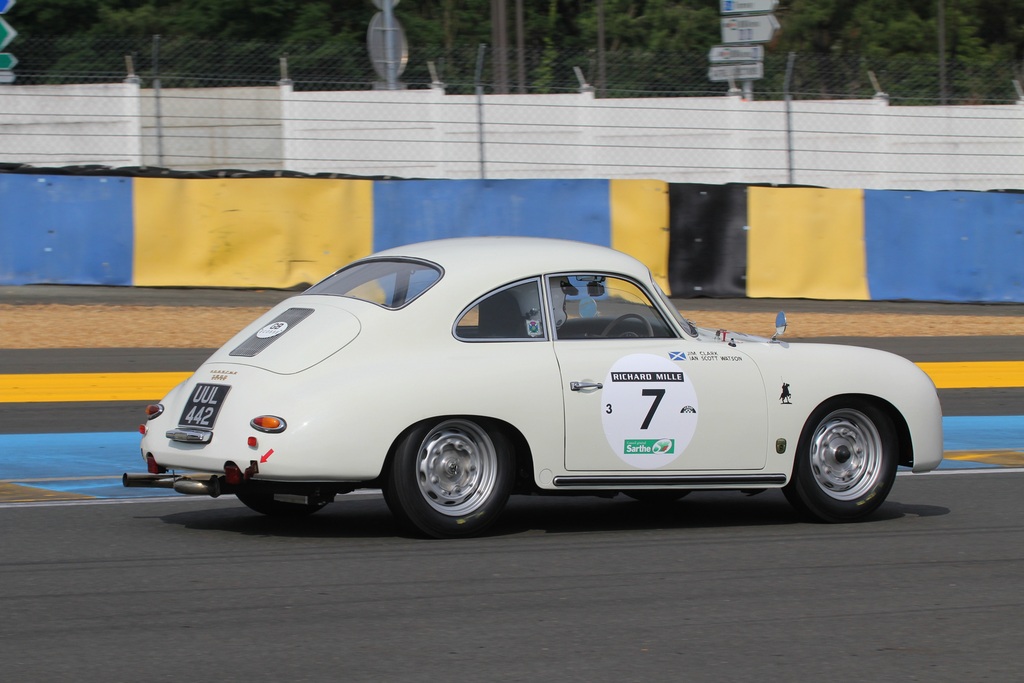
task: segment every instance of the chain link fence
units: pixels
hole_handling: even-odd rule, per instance
[[[272,85],[285,78],[302,91],[373,89],[380,80],[365,47],[330,43],[314,45],[198,40],[188,37],[155,36],[138,39],[76,36],[20,38],[10,50],[18,55],[17,85],[111,83],[135,74],[149,88],[157,79],[164,88],[198,88]],[[660,53],[640,50],[604,51],[508,50],[506,55],[486,50],[477,83],[478,45],[449,49],[424,47],[412,50],[400,80],[404,88],[428,88],[437,77],[451,94],[473,94],[479,84],[485,93],[542,94],[576,92],[586,83],[600,97],[706,97],[724,93],[729,84],[708,81],[708,54],[693,52]],[[905,105],[1011,103],[1022,98],[1014,83],[1024,80],[1024,62],[998,62],[969,66],[949,59],[941,76],[937,56],[880,57],[796,55],[789,94],[796,99],[871,98],[877,91],[871,75],[893,102]],[[757,99],[782,99],[788,54],[767,54],[764,61],[764,78],[753,83],[753,94]],[[495,80],[495,75],[508,73],[508,82]]]
[[[283,45],[254,42],[220,42],[156,36],[139,40],[84,37],[18,39],[17,83],[0,87],[0,171],[71,168],[100,173],[107,167],[134,174],[256,172],[418,178],[658,178],[671,182],[795,184],[888,189],[1024,189],[1024,106],[1019,63],[997,63],[969,68],[950,62],[941,78],[936,60],[766,55],[763,79],[751,82],[741,97],[735,84],[708,81],[708,54],[661,54],[641,51],[569,52],[553,49],[500,55],[479,47],[413,51],[396,90],[386,91],[365,48],[346,45]],[[493,74],[509,74],[497,83]]]

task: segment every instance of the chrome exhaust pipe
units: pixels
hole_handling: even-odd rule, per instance
[[[182,478],[173,481],[172,488],[179,493],[191,495],[207,495],[214,498],[219,497],[221,493],[219,478],[214,476],[205,481]]]
[[[161,474],[123,473],[122,482],[123,487],[162,488],[172,489],[179,493],[191,495],[207,495],[215,498],[221,495],[220,479],[216,476],[211,476],[207,479],[193,479],[189,475]]]
[[[174,488],[174,475],[170,474],[158,474],[124,473],[122,477],[122,485],[127,488],[134,487],[161,488]]]

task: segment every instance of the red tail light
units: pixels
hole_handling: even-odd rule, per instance
[[[225,480],[227,484],[236,486],[242,484],[244,480],[244,475],[241,469],[233,462],[227,462],[224,467],[225,475]]]
[[[146,457],[147,465],[147,471],[151,474],[161,474],[166,473],[167,469],[160,465],[159,465],[152,454],[148,454]]]
[[[146,406],[145,410],[148,421],[154,419],[162,414],[164,410],[164,406],[161,404],[152,404]]]

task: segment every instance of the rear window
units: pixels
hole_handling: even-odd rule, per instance
[[[382,260],[362,261],[344,268],[307,290],[307,294],[331,295],[357,299],[391,309],[401,308],[413,301],[440,279],[442,272],[438,266],[427,262],[403,259]]]

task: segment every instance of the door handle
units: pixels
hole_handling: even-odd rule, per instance
[[[570,384],[570,391],[580,391],[592,389],[602,389],[604,384],[597,382],[586,382],[572,381]]]

